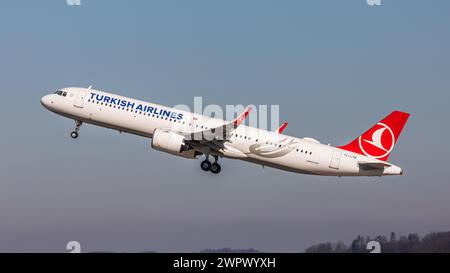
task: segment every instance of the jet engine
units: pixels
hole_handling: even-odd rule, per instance
[[[167,131],[159,129],[156,129],[153,134],[153,136],[151,145],[153,149],[164,152],[183,157],[190,158],[194,159],[197,155],[195,150],[191,149],[185,142],[185,137],[181,135],[171,131]]]

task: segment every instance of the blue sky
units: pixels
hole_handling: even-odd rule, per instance
[[[449,207],[448,136],[450,69],[450,1],[405,1],[384,0],[381,7],[369,7],[364,0],[340,1],[196,1],[138,1],[84,0],[81,7],[68,7],[64,0],[40,1],[3,1],[0,13],[0,64],[2,104],[0,108],[1,135],[0,150],[0,251],[63,251],[68,240],[79,240],[86,250],[141,251],[195,251],[210,247],[255,248],[268,251],[299,251],[313,243],[340,240],[348,241],[360,234],[369,235],[416,232],[422,234],[430,231],[450,229]],[[225,104],[280,104],[281,119],[289,122],[288,134],[302,137],[312,136],[325,143],[343,145],[395,109],[411,112],[412,116],[391,158],[392,162],[403,167],[406,173],[403,177],[343,179],[303,176],[229,160],[222,160],[223,172],[219,177],[199,171],[199,161],[188,161],[151,150],[150,140],[90,126],[83,126],[80,139],[74,142],[67,135],[73,128],[73,122],[54,115],[42,108],[39,102],[41,96],[65,86],[91,86],[96,88],[167,105],[192,104],[194,96],[203,96],[204,103]]]

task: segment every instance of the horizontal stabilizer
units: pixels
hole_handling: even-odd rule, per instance
[[[385,167],[389,167],[392,165],[387,163],[381,162],[358,162],[359,165],[364,168],[371,169],[379,169],[383,170]]]

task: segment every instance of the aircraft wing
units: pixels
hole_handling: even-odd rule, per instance
[[[187,140],[184,140],[193,147],[207,147],[213,150],[219,151],[226,149],[224,144],[229,138],[234,130],[240,126],[243,123],[250,113],[253,108],[249,107],[239,116],[234,120],[226,122],[222,125],[215,128],[210,128],[206,130],[191,132],[188,136]]]
[[[224,135],[228,135],[227,136],[244,122],[252,110],[252,107],[250,107],[246,109],[244,113],[243,113],[238,117],[234,120],[223,125],[222,128],[221,128],[224,133]],[[219,129],[220,128],[215,128],[215,130]]]

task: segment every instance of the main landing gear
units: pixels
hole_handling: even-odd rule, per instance
[[[78,138],[79,134],[80,133],[78,133],[82,124],[82,121],[75,121],[76,125],[76,127],[72,133],[71,131],[71,138],[76,139]]]
[[[209,161],[209,157],[208,157],[202,162],[201,163],[201,169],[207,172],[210,171],[215,174],[217,174],[221,172],[221,166],[218,162],[218,157],[216,156],[214,156],[215,160],[213,164]]]

